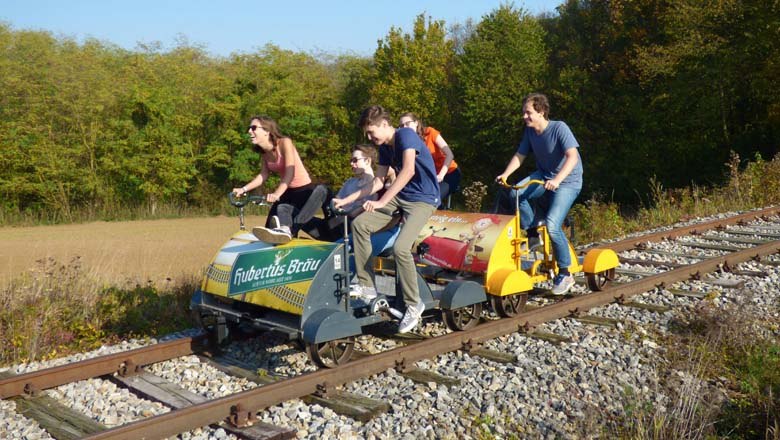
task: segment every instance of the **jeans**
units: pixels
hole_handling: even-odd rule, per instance
[[[569,251],[569,242],[562,228],[564,220],[574,201],[580,193],[581,188],[561,187],[554,191],[546,191],[542,185],[534,184],[520,190],[513,190],[509,193],[513,199],[519,194],[519,208],[521,216],[521,228],[526,229],[537,224],[540,219],[545,221],[556,261],[561,269],[568,267],[572,264]],[[544,180],[543,174],[536,170],[518,184],[523,184],[532,179]],[[539,202],[541,209],[534,210],[531,202]]]

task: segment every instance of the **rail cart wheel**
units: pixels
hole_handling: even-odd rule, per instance
[[[202,329],[208,334],[211,343],[218,347],[222,347],[227,345],[238,336],[241,332],[239,323],[227,321],[222,324],[224,327],[220,332],[218,316],[212,315],[202,315],[197,321]]]
[[[355,336],[321,343],[306,343],[306,351],[311,360],[317,365],[324,368],[333,368],[349,361],[353,352],[355,343]]]
[[[586,274],[587,282],[589,288],[593,291],[600,291],[606,288],[615,277],[615,268],[604,271],[596,273],[590,273]]]
[[[512,317],[520,313],[524,310],[528,297],[528,293],[518,293],[504,296],[490,295],[491,305],[498,315],[503,318]]]
[[[460,331],[467,330],[476,326],[479,321],[483,308],[481,303],[477,303],[469,306],[453,309],[446,309],[442,310],[443,319],[448,328],[454,331]]]

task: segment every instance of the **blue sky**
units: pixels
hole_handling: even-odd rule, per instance
[[[382,39],[393,25],[408,32],[417,14],[424,12],[436,19],[445,20],[446,24],[462,23],[471,17],[476,23],[484,15],[503,4],[507,0],[451,0],[413,1],[407,0],[289,1],[149,0],[122,1],[112,0],[45,0],[4,0],[0,10],[0,21],[7,23],[15,30],[29,29],[51,31],[55,36],[73,38],[80,42],[89,37],[112,43],[127,49],[135,49],[138,43],[161,43],[164,51],[175,46],[182,36],[191,44],[200,45],[213,55],[227,56],[232,53],[250,53],[269,43],[295,51],[372,55],[377,46],[377,40]],[[555,8],[564,0],[518,0],[513,3],[534,15],[546,12],[555,13]]]

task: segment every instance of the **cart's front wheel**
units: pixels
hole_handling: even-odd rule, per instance
[[[587,283],[589,287],[592,291],[600,291],[605,289],[615,277],[615,268],[604,271],[596,273],[590,273],[586,274]]]
[[[355,337],[351,336],[343,339],[339,339],[322,343],[306,343],[306,351],[311,360],[317,365],[324,368],[334,368],[349,361],[353,352],[355,343]]]

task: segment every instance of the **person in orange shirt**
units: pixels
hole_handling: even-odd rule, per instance
[[[401,127],[405,127],[412,128],[422,138],[432,155],[437,174],[437,179],[439,183],[441,204],[438,209],[443,209],[448,196],[452,193],[458,190],[461,178],[461,173],[456,162],[455,163],[453,153],[439,131],[432,127],[426,125],[413,113],[408,112],[402,115],[399,122]]]
[[[270,171],[280,175],[281,181],[274,191],[266,195],[266,201],[272,204],[265,227],[253,227],[253,233],[260,239],[271,244],[282,244],[290,241],[292,236],[296,234],[298,225],[293,222],[303,217],[310,218],[320,205],[309,201],[317,185],[313,183],[291,139],[281,134],[280,128],[275,120],[267,116],[253,116],[248,127],[248,133],[256,151],[261,154],[262,164],[261,172],[251,181],[242,187],[233,189],[233,193],[240,196],[262,185],[267,179]],[[310,210],[312,213],[302,213],[301,210]]]

